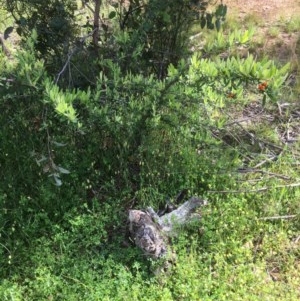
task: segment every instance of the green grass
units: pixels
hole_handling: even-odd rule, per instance
[[[273,38],[277,38],[278,37],[280,33],[280,29],[276,26],[273,26],[269,28],[268,31],[268,35]]]
[[[300,27],[300,18],[295,16],[288,20],[284,20],[282,21],[283,25],[283,30],[288,33],[294,33],[299,31]]]
[[[2,282],[0,289],[0,300],[166,300],[298,300],[300,295],[298,284],[300,280],[299,269],[299,249],[295,240],[299,228],[297,220],[260,220],[261,217],[287,213],[287,203],[291,207],[300,205],[287,200],[296,199],[300,194],[288,189],[285,193],[273,190],[263,194],[234,195],[210,197],[211,204],[204,210],[202,225],[195,225],[188,234],[184,234],[175,241],[176,263],[168,271],[154,275],[155,264],[145,258],[132,246],[122,247],[121,242],[122,236],[116,235],[109,241],[105,235],[101,237],[101,232],[103,212],[100,208],[91,213],[73,212],[67,216],[65,222],[69,225],[69,229],[56,225],[48,237],[31,240],[29,250],[23,250],[23,261],[19,261],[17,267],[12,268],[11,276]],[[10,258],[13,267],[16,263],[14,258]]]

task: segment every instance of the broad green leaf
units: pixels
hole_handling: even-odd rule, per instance
[[[116,11],[112,11],[110,12],[108,17],[110,18],[108,19],[112,19],[115,18],[116,14]]]

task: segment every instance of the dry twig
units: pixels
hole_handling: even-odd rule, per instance
[[[261,220],[270,220],[289,219],[295,218],[298,215],[285,215],[283,216],[276,216],[266,217],[258,218]]]
[[[79,47],[76,45],[70,52],[68,55],[68,57],[63,67],[56,77],[55,84],[57,84],[61,76],[65,71],[68,66],[69,66],[70,62],[70,61],[72,57],[77,51]],[[80,45],[83,45],[87,38],[92,37],[96,29],[95,29],[87,35],[79,39]]]
[[[281,185],[269,187],[264,187],[256,189],[252,189],[246,190],[248,189],[240,190],[222,190],[216,191],[218,190],[211,190],[206,192],[211,193],[231,193],[235,194],[244,193],[255,193],[264,192],[273,189],[289,188],[298,187],[300,186],[300,183],[291,183],[293,184]]]

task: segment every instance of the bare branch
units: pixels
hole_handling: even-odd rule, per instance
[[[70,61],[72,57],[77,51],[79,47],[76,45],[71,51],[68,55],[68,57],[62,69],[58,74],[55,81],[55,84],[57,84],[61,76],[65,71],[68,66],[69,66],[70,62]],[[83,45],[87,38],[92,37],[96,29],[95,28],[92,32],[85,36],[79,39],[80,45]]]
[[[256,189],[252,189],[246,190],[248,189],[242,190],[222,190],[216,191],[218,190],[212,190],[206,192],[210,193],[231,193],[235,194],[244,193],[256,193],[268,191],[272,189],[276,189],[287,188],[299,187],[300,185],[300,183],[291,183],[293,184],[281,185],[269,187],[264,187]]]
[[[287,215],[283,216],[278,216],[266,217],[258,218],[261,220],[272,220],[287,219],[291,219],[296,217],[298,215]]]
[[[291,180],[291,177],[280,174],[275,173],[266,171],[260,169],[256,169],[256,167],[252,168],[239,168],[238,171],[240,173],[258,173],[265,174],[271,176],[272,176],[286,180]],[[271,160],[270,158],[269,160]]]
[[[254,168],[257,168],[265,164],[265,163],[269,163],[277,159],[279,157],[276,155],[274,156],[273,156],[270,158],[268,158],[266,159],[254,166]]]

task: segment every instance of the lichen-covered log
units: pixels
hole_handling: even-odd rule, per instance
[[[163,233],[161,233],[161,229],[158,224],[154,222],[154,221],[148,212],[144,212],[140,210],[129,210],[129,219],[130,223],[129,230],[132,238],[137,246],[143,250],[145,254],[150,256],[154,258],[158,258],[164,256],[167,251],[167,247],[165,238],[163,237]]]
[[[177,234],[177,227],[186,224],[195,218],[199,219],[201,215],[193,216],[196,209],[207,204],[207,201],[195,197],[193,197],[187,201],[175,210],[162,216],[158,216],[152,208],[150,207],[145,210],[129,210],[129,228],[130,234],[136,245],[143,250],[145,254],[154,258],[160,258],[167,254],[169,248],[168,243],[168,238]]]

